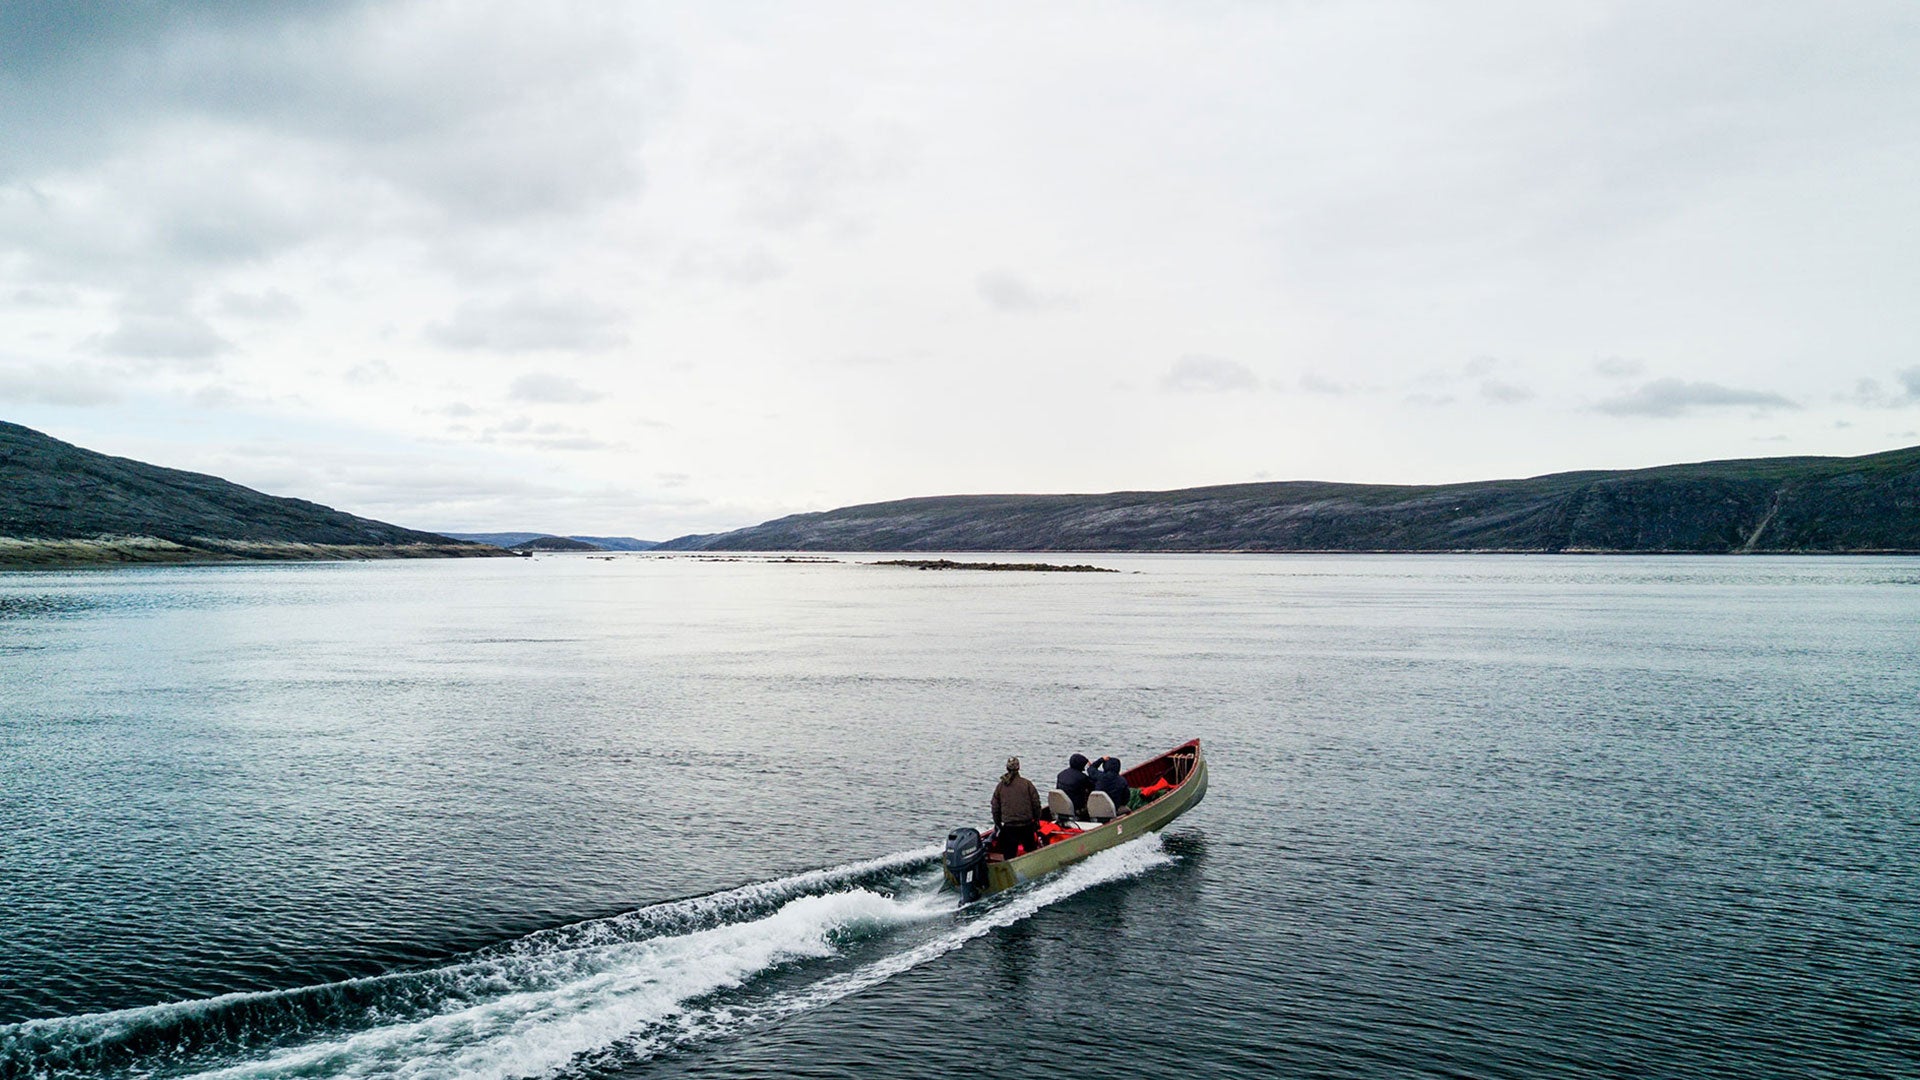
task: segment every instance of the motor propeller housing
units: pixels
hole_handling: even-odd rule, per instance
[[[943,862],[950,877],[959,886],[963,902],[971,902],[984,893],[986,883],[987,849],[979,831],[969,827],[959,827],[950,832],[943,855]]]

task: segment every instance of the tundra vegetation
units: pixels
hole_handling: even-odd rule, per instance
[[[682,537],[660,545],[660,550],[906,552],[1499,552],[1522,553],[1920,553],[1920,446],[1862,457],[1733,460],[1624,471],[1591,471],[1438,486],[1371,485],[1300,481],[1100,494],[954,496],[910,499],[797,515],[726,533]]]
[[[0,567],[39,568],[140,563],[498,556],[508,554],[494,546],[465,542],[351,515],[309,501],[271,496],[218,478],[91,452],[18,425],[0,422]]]

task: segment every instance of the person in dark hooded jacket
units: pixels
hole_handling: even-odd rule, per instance
[[[1088,795],[1094,790],[1094,782],[1087,772],[1088,759],[1084,754],[1076,753],[1070,757],[1068,768],[1060,772],[1056,779],[1056,788],[1064,792],[1071,800],[1076,814],[1085,815]]]
[[[1132,790],[1121,771],[1121,765],[1118,758],[1109,756],[1104,758],[1098,763],[1099,771],[1093,774],[1091,778],[1094,790],[1105,792],[1112,800],[1117,811],[1126,811]]]

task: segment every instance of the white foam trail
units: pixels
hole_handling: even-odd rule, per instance
[[[1165,850],[1161,835],[1157,833],[1099,853],[1061,872],[1054,878],[942,936],[847,973],[830,977],[772,1005],[769,1016],[782,1016],[817,1008],[870,988],[954,950],[990,932],[1024,920],[1045,907],[1097,885],[1134,876],[1175,861]]]
[[[944,848],[934,845],[831,867],[817,869],[699,897],[653,905],[622,914],[533,933],[489,951],[489,955],[525,955],[559,948],[569,949],[630,942],[640,937],[707,926],[775,901],[820,890],[873,875],[908,869],[939,857]]]
[[[206,998],[31,1021],[0,1027],[0,1041],[72,1037],[98,1043],[114,1042],[138,1030],[193,1019],[236,1006],[268,1003],[291,997],[347,989],[373,989],[399,982],[444,982],[452,993],[464,993],[502,986],[511,974],[503,960],[630,943],[660,934],[704,926],[788,898],[881,873],[908,869],[937,857],[943,849],[936,845],[759,882],[712,894],[656,904],[614,916],[541,931],[437,968],[396,972],[280,990],[237,992]]]
[[[342,1038],[283,1050],[260,1060],[197,1074],[205,1080],[234,1080],[296,1076],[435,1078],[458,1077],[502,1080],[551,1072],[578,1057],[625,1040],[640,1041],[684,1012],[686,1002],[741,983],[761,972],[794,960],[833,955],[832,934],[860,926],[890,926],[951,912],[951,902],[932,898],[906,902],[857,889],[793,899],[765,918],[674,936],[593,949],[590,961],[569,953],[549,958],[566,961],[566,969],[550,985],[511,993],[422,1019],[378,1027]]]
[[[865,928],[885,928],[954,914],[956,901],[950,892],[899,900],[862,888],[819,891],[923,863],[939,852],[935,847],[802,874],[542,932],[456,965],[290,991],[237,995],[16,1026],[11,1032],[58,1024],[76,1042],[106,1042],[156,1022],[155,1012],[169,1021],[233,1004],[344,986],[381,984],[378,1009],[359,1016],[373,1025],[354,1031],[312,1032],[310,1040],[197,1074],[206,1080],[258,1080],[294,1076],[504,1079],[540,1075],[612,1055],[632,1061],[664,1049],[836,1002],[919,966],[1079,892],[1173,862],[1156,834],[1101,853],[1036,885],[962,912],[958,925],[919,945],[765,1001],[726,1005],[701,1000],[787,963],[834,955],[840,934]]]
[[[929,941],[760,1004],[738,1005],[691,1012],[678,1017],[672,1030],[656,1030],[621,1039],[616,1045],[628,1060],[642,1059],[670,1044],[712,1040],[746,1028],[828,1005],[873,987],[907,971],[941,957],[986,934],[1024,920],[1045,907],[1101,884],[1134,876],[1174,862],[1157,833],[1095,855],[997,907],[989,903],[978,916]],[[921,900],[930,912],[951,911],[957,899],[948,893],[943,900]]]

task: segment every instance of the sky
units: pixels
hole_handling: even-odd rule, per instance
[[[1920,444],[1920,6],[1891,2],[1508,3],[1214,2],[927,5],[811,3],[160,2],[0,4],[0,416],[75,443],[423,529],[562,531],[659,539],[883,499],[959,493],[1143,490],[1282,479],[1434,483],[1727,458],[1868,453]]]

